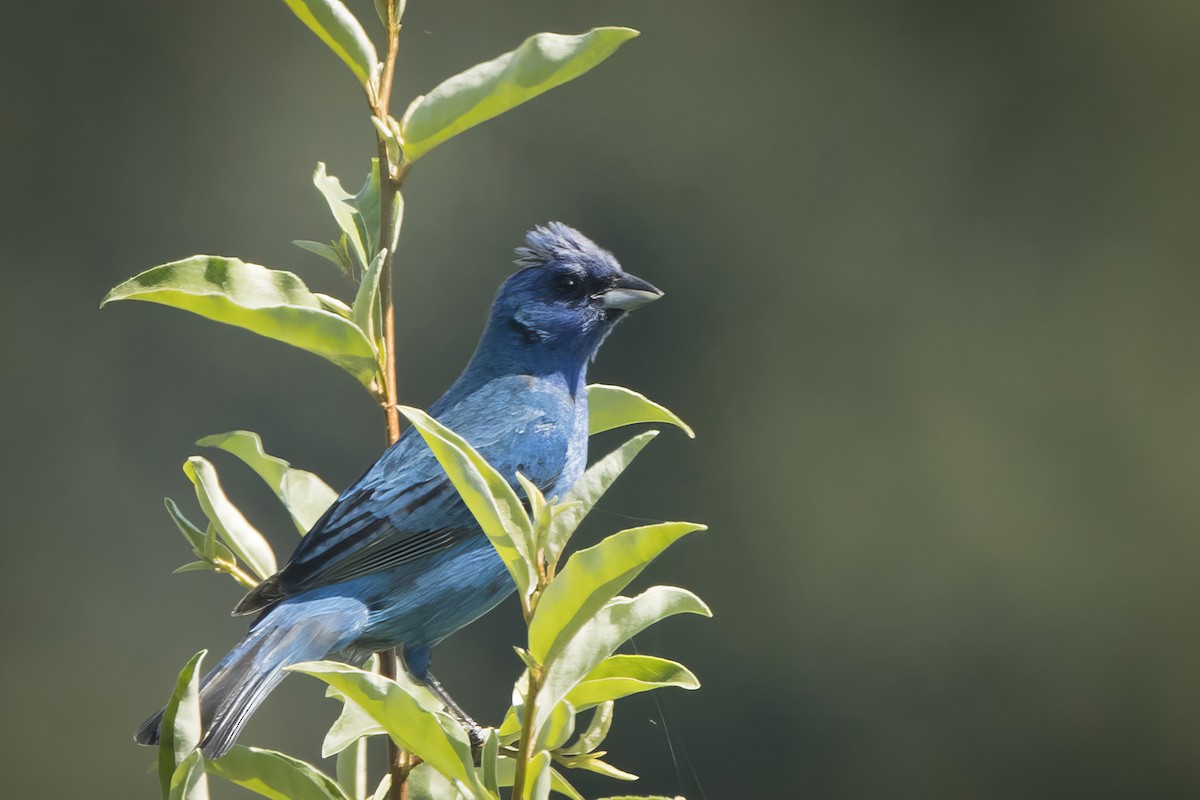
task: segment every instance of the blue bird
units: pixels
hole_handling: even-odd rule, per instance
[[[430,687],[466,724],[472,724],[429,673],[431,647],[493,608],[516,588],[503,564],[422,438],[410,428],[335,502],[304,537],[285,567],[243,597],[234,614],[261,612],[245,637],[202,680],[200,695],[204,754],[215,759],[231,748],[252,713],[285,676],[285,667],[305,661],[330,658],[359,664],[373,652],[400,646],[407,672]],[[430,409],[431,415],[464,437],[515,486],[518,470],[549,496],[564,494],[582,474],[587,460],[588,422],[586,370],[603,341],[626,312],[663,296],[653,285],[623,271],[613,255],[567,225],[555,222],[530,231],[516,252],[519,269],[499,289],[477,349],[460,377]],[[135,741],[149,745],[158,743],[161,711],[141,726]]]

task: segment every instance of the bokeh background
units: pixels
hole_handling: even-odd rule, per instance
[[[646,577],[691,586],[715,607],[714,621],[680,617],[639,638],[640,649],[681,659],[702,677],[703,690],[628,701],[610,741],[613,762],[644,775],[640,790],[700,797],[941,798],[1200,796],[1200,389],[1197,236],[1200,205],[1200,5],[1176,0],[960,3],[931,0],[754,2],[411,0],[403,37],[395,104],[543,29],[576,32],[598,24],[630,24],[644,33],[591,75],[442,146],[410,175],[398,281],[401,399],[430,404],[468,359],[490,299],[525,228],[551,218],[578,225],[669,295],[617,331],[592,376],[635,387],[675,408],[700,431],[695,443],[666,431],[604,502],[584,540],[640,518],[706,520],[712,531],[671,551]],[[348,293],[329,267],[288,242],[333,235],[309,176],[318,159],[356,187],[374,145],[350,74],[277,1],[7,3],[0,30],[0,213],[3,520],[0,762],[10,796],[152,798],[151,754],[129,743],[135,725],[164,698],[180,665],[201,646],[223,652],[245,629],[225,614],[240,592],[222,576],[169,573],[189,555],[161,507],[164,495],[196,508],[180,465],[202,435],[241,427],[262,432],[268,448],[344,487],[381,451],[381,416],[350,378],[312,356],[165,308],[133,303],[96,311],[107,288],[146,267],[204,251],[297,271],[319,290]],[[435,662],[441,679],[483,720],[497,720],[515,673],[516,607],[508,604],[444,645]],[[293,678],[263,707],[244,740],[312,757],[336,708],[310,679]],[[295,535],[266,491],[231,459],[216,455],[228,488],[286,555]]]

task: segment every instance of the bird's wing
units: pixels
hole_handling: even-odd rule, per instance
[[[397,567],[434,554],[480,532],[477,524],[432,453],[411,428],[366,474],[342,494],[302,540],[285,568],[247,594],[234,613],[251,613],[300,592]],[[552,483],[562,470],[565,444],[557,440],[570,434],[548,422],[545,406],[512,402],[512,387],[498,398],[496,387],[476,393],[442,415],[442,421],[463,434],[502,473],[514,480],[519,470],[541,485]],[[530,436],[539,425],[548,428]]]

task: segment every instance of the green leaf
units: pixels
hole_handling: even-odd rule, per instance
[[[577,790],[556,770],[551,768],[551,789],[574,800],[585,800],[585,797]]]
[[[360,738],[355,740],[337,754],[335,762],[335,773],[338,784],[351,800],[358,800],[365,797],[369,791],[368,776],[367,743],[365,739]]]
[[[234,562],[235,556],[227,547],[216,540],[215,528],[210,524],[207,532],[202,532],[189,520],[185,517],[171,498],[164,498],[164,503],[170,516],[191,547],[196,556],[203,559],[202,563],[215,569],[213,562],[218,559],[230,563]],[[181,572],[199,570],[200,567],[189,564],[174,571]]]
[[[269,544],[259,531],[253,527],[226,496],[219,482],[215,468],[205,458],[194,456],[188,459],[183,468],[195,487],[198,500],[208,518],[227,545],[262,580],[276,573],[276,561]]]
[[[459,800],[464,797],[456,785],[445,776],[433,769],[427,764],[419,764],[410,774],[406,786],[406,792],[405,797],[409,800]]]
[[[170,800],[208,800],[209,795],[205,769],[205,761],[199,749],[191,751],[175,770],[170,779],[169,792],[163,796]]]
[[[499,786],[498,769],[500,738],[496,729],[488,729],[481,754],[482,783],[489,791],[499,797]]]
[[[536,733],[535,748],[539,750],[554,750],[564,745],[573,733],[575,725],[575,709],[566,700],[556,704],[549,714],[544,724],[540,726]]]
[[[356,18],[339,0],[284,0],[293,13],[308,27],[351,69],[359,83],[365,86],[373,80],[379,59],[373,44]]]
[[[339,299],[323,293],[314,292],[314,295],[321,304],[322,308],[347,320],[352,321],[352,311],[351,307]]]
[[[462,725],[442,711],[439,703],[427,689],[403,674],[393,679],[335,662],[319,661],[295,665],[288,669],[311,675],[332,686],[384,727],[393,740],[403,748],[417,755],[439,772],[473,791],[482,788],[474,769],[471,748]]]
[[[376,790],[372,797],[372,800],[387,800],[390,794],[391,781],[391,777],[390,773],[384,775],[376,789]]]
[[[337,498],[337,493],[320,478],[311,472],[294,468],[287,461],[266,453],[259,435],[252,432],[239,430],[207,436],[197,441],[198,446],[218,448],[234,455],[246,464],[268,485],[285,507],[301,534],[306,533]]]
[[[164,498],[164,504],[169,514],[181,533],[188,542],[197,556],[206,556],[206,534],[200,530],[184,516],[174,501],[170,498]]]
[[[379,291],[382,267],[387,257],[388,252],[386,248],[377,254],[364,272],[352,308],[353,320],[367,336],[381,355],[386,352],[386,346],[383,325],[381,297]]]
[[[571,746],[560,750],[563,755],[583,755],[593,751],[602,744],[610,731],[614,716],[615,702],[609,701],[601,703],[597,706],[586,729]]]
[[[172,796],[174,779],[178,768],[197,748],[203,733],[200,713],[199,700],[200,666],[208,650],[201,650],[188,661],[180,672],[174,689],[164,709],[160,730],[158,753],[158,771],[163,798]]]
[[[274,751],[252,747],[236,746],[225,755],[208,763],[208,771],[271,800],[351,800],[337,783],[314,766],[296,758]]]
[[[561,509],[552,519],[546,545],[546,556],[549,563],[557,563],[570,537],[582,521],[615,480],[658,432],[653,430],[639,434],[588,468],[557,505]]]
[[[611,656],[603,661],[573,689],[567,694],[567,700],[578,711],[586,709],[633,694],[665,687],[676,687],[691,690],[699,688],[700,684],[695,675],[682,665],[670,660],[651,656],[619,654]]]
[[[621,644],[655,622],[675,614],[688,613],[711,616],[711,611],[696,595],[682,588],[656,585],[634,598],[618,597],[610,601],[581,628],[547,668],[537,702],[538,716],[543,716],[542,709],[552,706],[562,699],[606,658],[612,655]]]
[[[523,703],[522,708],[519,713],[517,706],[511,706],[507,711],[500,726],[497,731],[502,743],[506,744],[518,738],[521,730],[522,722],[520,714],[523,713]]]
[[[578,768],[590,771],[613,779],[625,781],[631,781],[638,780],[638,776],[634,774],[619,769],[603,761],[598,757],[591,757],[593,758],[584,759],[572,765],[574,768]],[[641,798],[637,800],[646,800],[646,798]]]
[[[183,565],[172,571],[172,574],[179,574],[188,572],[203,571],[208,571],[219,572],[218,568],[212,562],[206,561],[194,561]]]
[[[328,244],[309,240],[293,240],[292,244],[326,259],[332,263],[347,277],[352,279],[354,275],[354,266],[347,248],[349,244],[344,233],[340,240]]]
[[[328,731],[323,741],[321,756],[325,758],[339,753],[352,744],[364,737],[386,733],[386,729],[365,712],[356,704],[343,698],[343,708],[338,718]]]
[[[529,649],[532,656],[544,666],[551,665],[554,657],[580,628],[615,595],[626,586],[659,554],[682,536],[705,529],[704,525],[682,522],[667,522],[627,530],[611,535],[593,547],[582,550],[573,555],[543,593],[529,626]]]
[[[681,429],[690,438],[695,438],[694,430],[667,408],[650,400],[643,395],[623,387],[601,384],[592,384],[587,387],[589,412],[589,434],[593,435],[608,430],[632,424],[661,422],[671,424]]]
[[[551,790],[575,800],[584,800],[584,797],[557,771],[552,768],[550,772]],[[497,775],[499,787],[511,787],[514,781],[515,773],[515,762],[512,758],[504,756],[498,760]]]
[[[527,772],[523,796],[523,800],[548,800],[551,787],[551,754],[543,750],[535,755],[530,760],[527,767]]]
[[[357,197],[346,191],[337,177],[328,174],[324,162],[318,162],[312,178],[314,185],[324,197],[335,220],[342,232],[343,236],[355,258],[359,270],[363,270],[370,262],[371,244],[370,231],[362,221],[357,204]]]
[[[536,584],[536,576],[533,570],[532,525],[516,493],[506,480],[474,450],[466,440],[419,409],[400,405],[398,410],[410,421],[431,449],[466,504],[504,562],[522,594],[527,594],[530,586]]]
[[[242,328],[314,353],[342,367],[369,388],[374,384],[377,373],[375,353],[362,331],[351,322],[324,308],[320,301],[294,273],[274,270],[235,259],[215,256],[195,256],[155,267],[119,285],[108,293],[101,305],[120,300],[138,300],[176,307],[219,322]]]
[[[443,82],[426,95],[416,98],[409,106],[401,122],[407,160],[414,161],[446,140],[583,74],[607,58],[623,43],[637,36],[638,32],[629,28],[607,27],[572,36],[550,33],[540,33],[529,38],[516,49],[490,61],[479,64]]]

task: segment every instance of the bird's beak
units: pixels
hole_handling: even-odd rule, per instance
[[[599,295],[605,308],[629,311],[649,303],[662,297],[664,293],[648,282],[637,277],[626,273],[622,275],[613,286]]]

